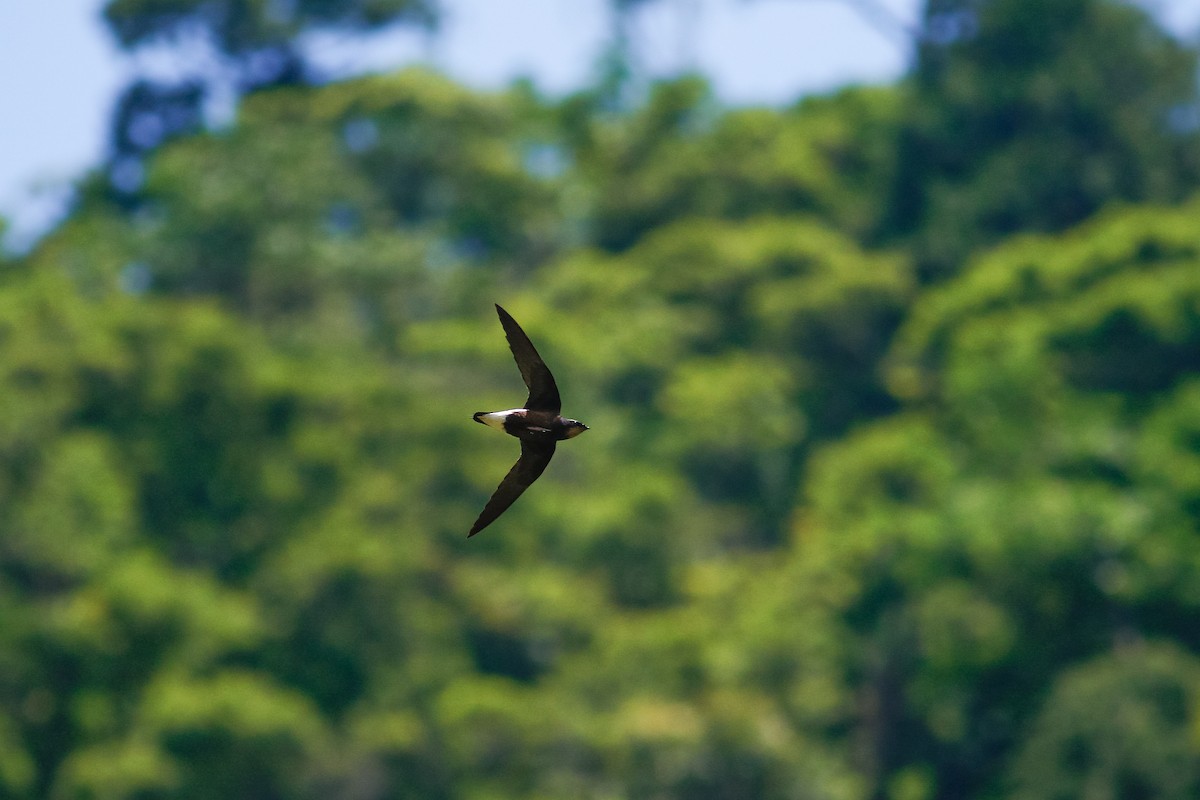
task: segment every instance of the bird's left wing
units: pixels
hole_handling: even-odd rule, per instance
[[[494,521],[542,474],[555,452],[555,445],[553,441],[545,443],[533,443],[522,441],[521,456],[498,486],[469,532],[468,538],[472,537]]]
[[[562,408],[559,392],[552,374],[525,333],[518,324],[503,308],[496,304],[496,309],[510,347],[523,378],[529,390],[529,394],[525,407],[529,409],[549,411],[558,414]]]

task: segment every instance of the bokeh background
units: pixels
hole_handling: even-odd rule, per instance
[[[1193,798],[1200,795],[1200,97],[1196,3],[1020,0],[482,3],[418,0],[108,0],[49,25],[32,4],[3,6],[4,98],[3,182],[9,227],[0,259],[0,798],[575,798],[879,800]],[[531,334],[588,434],[563,445],[543,479],[491,528],[468,542],[464,533],[516,455],[516,443],[470,422],[472,411],[511,407],[525,395],[491,306],[502,302]]]

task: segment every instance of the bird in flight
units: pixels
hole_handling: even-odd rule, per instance
[[[510,348],[529,392],[525,407],[495,412],[475,412],[474,420],[517,437],[521,442],[521,456],[497,488],[469,532],[468,538],[481,531],[497,518],[541,475],[553,456],[558,441],[574,438],[589,428],[581,422],[560,416],[561,400],[554,378],[526,334],[509,314],[497,304],[496,309]]]

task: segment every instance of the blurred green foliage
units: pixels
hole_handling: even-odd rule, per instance
[[[994,80],[988,65],[1028,31],[1027,3],[994,1],[973,34],[946,37],[943,66],[924,51],[916,76],[894,87],[851,89],[781,110],[720,108],[695,78],[659,85],[639,107],[614,113],[596,92],[548,100],[526,85],[482,95],[421,71],[250,94],[230,129],[175,139],[147,157],[144,182],[119,199],[94,175],[69,218],[29,255],[0,262],[0,796],[20,798],[791,798],[881,800],[1195,797],[1200,779],[1200,204],[1120,205],[1136,197],[1102,181],[1076,228],[1047,194],[1029,193],[1009,229],[957,226],[954,269],[928,271],[930,239],[887,231],[900,185],[938,196],[947,175],[904,156],[914,122],[940,97],[928,80]],[[570,412],[593,426],[494,527],[467,542],[469,524],[516,454],[515,443],[470,424],[473,410],[511,407],[524,393],[489,304],[500,300],[522,322],[556,373]],[[1195,58],[1124,5],[1095,0],[1053,20],[1070,37],[1168,60]],[[1040,161],[1009,160],[1004,184],[966,154],[971,190],[943,208],[978,220],[968,197],[1043,180]],[[1093,109],[1114,125],[1181,87],[1151,83]],[[1014,97],[1088,72],[1077,52],[1014,80]],[[1079,145],[1036,124],[1006,131],[1012,152]],[[949,99],[987,133],[992,91],[967,85]],[[1168,146],[1145,142],[1125,165],[1150,186]],[[920,224],[932,237],[945,219],[932,211]],[[1196,158],[1189,133],[1168,145]]]
[[[136,170],[142,157],[171,140],[201,130],[214,102],[221,103],[270,87],[316,84],[327,78],[319,66],[315,43],[322,35],[363,36],[405,24],[430,33],[441,19],[438,0],[103,0],[102,17],[114,39],[124,50],[158,61],[158,72],[140,74],[120,95],[113,115],[110,160],[115,176]],[[119,194],[129,190],[114,178]]]
[[[957,272],[966,256],[983,244],[993,244],[1020,231],[1060,231],[1078,223],[1117,199],[1132,202],[1177,202],[1193,192],[1200,177],[1200,108],[1197,104],[1199,66],[1196,49],[1165,34],[1138,4],[1111,0],[983,0],[927,0],[904,129],[899,142],[899,170],[883,236],[904,241],[912,249],[919,274],[933,281]]]

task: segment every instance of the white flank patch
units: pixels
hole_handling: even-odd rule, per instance
[[[488,426],[504,431],[504,422],[507,417],[515,413],[524,411],[524,409],[511,409],[502,411],[492,412],[480,415],[478,419]]]

